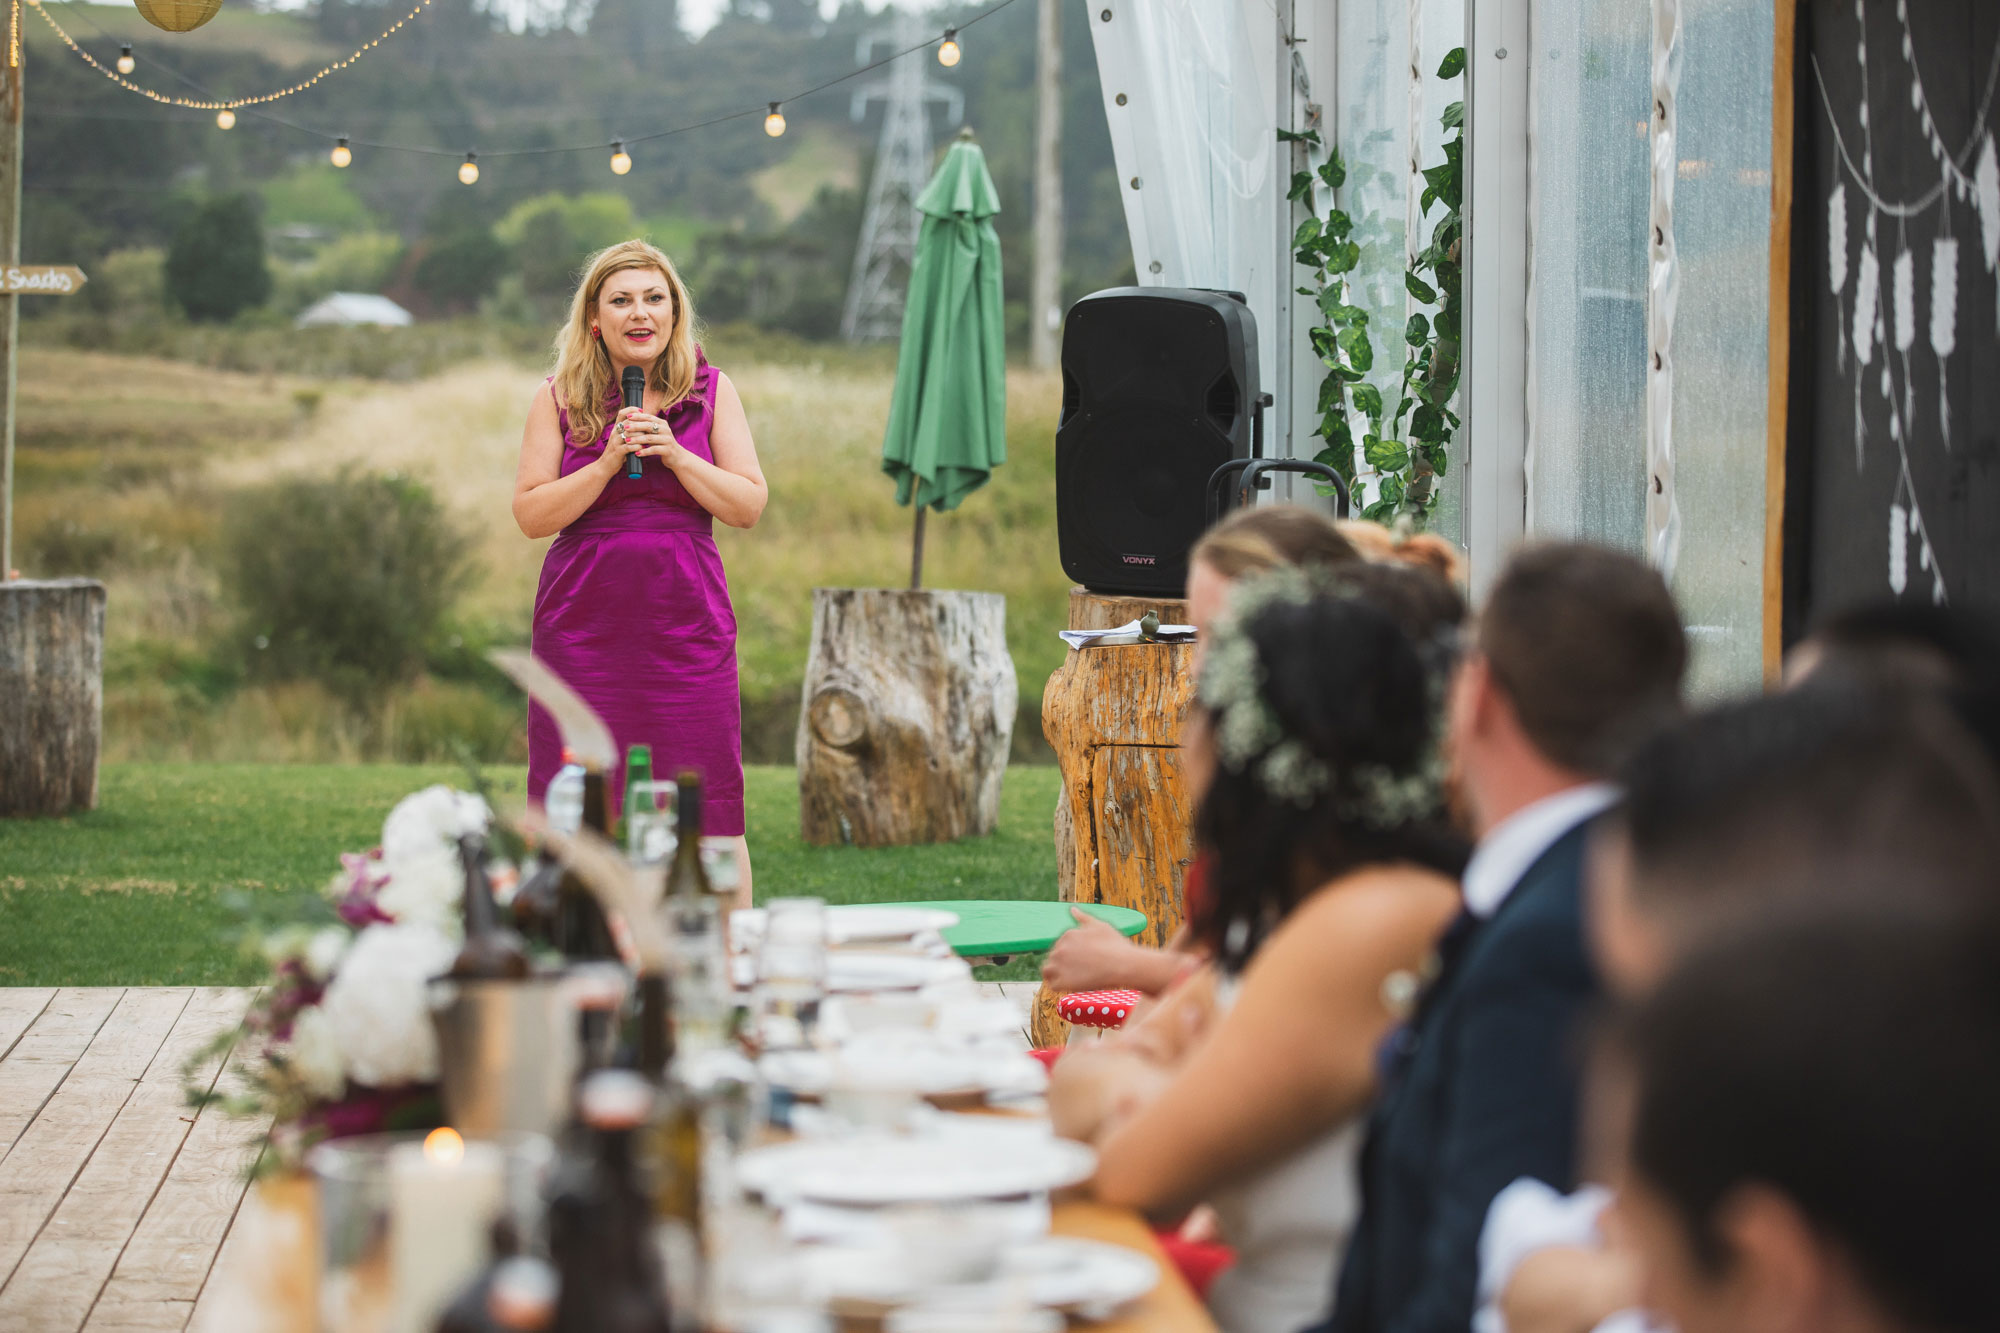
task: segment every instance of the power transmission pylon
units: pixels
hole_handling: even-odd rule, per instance
[[[932,164],[932,139],[927,109],[933,104],[945,105],[951,124],[963,119],[963,95],[956,89],[928,78],[928,47],[891,62],[884,79],[855,90],[850,111],[855,121],[865,118],[870,101],[882,100],[885,111],[874,169],[842,319],[842,334],[849,342],[898,338],[920,223],[915,201],[927,182]],[[906,9],[898,11],[893,27],[866,36],[858,43],[857,60],[866,65],[878,44],[901,50],[917,45],[926,36],[919,14]]]

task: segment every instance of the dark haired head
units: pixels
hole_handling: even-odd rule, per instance
[[[1648,732],[1677,714],[1687,655],[1685,638],[1671,595],[1658,573],[1629,554],[1583,543],[1550,543],[1523,548],[1510,558],[1490,592],[1478,622],[1478,647],[1497,685],[1511,703],[1526,738],[1546,760],[1580,775],[1607,775]]]
[[[1945,698],[1993,760],[2000,763],[2000,620],[1980,610],[1926,603],[1885,601],[1855,606],[1826,618],[1795,648],[1787,663],[1788,682],[1845,681],[1894,693],[1925,692]]]
[[[1907,871],[1911,885],[1934,886],[2000,906],[1995,866],[2000,866],[2000,790],[1982,754],[1941,706],[1921,698],[1890,698],[1873,691],[1828,682],[1708,709],[1651,738],[1624,767],[1622,821],[1629,851],[1631,896],[1643,909],[1699,919],[1786,896],[1820,897],[1859,868]],[[1896,889],[1901,877],[1884,880],[1881,887]]]
[[[1990,923],[1935,911],[1923,913],[1879,907],[1787,915],[1712,943],[1690,958],[1622,1023],[1620,1044],[1636,1084],[1629,1162],[1641,1188],[1660,1199],[1704,1283],[1729,1283],[1747,1257],[1733,1240],[1732,1217],[1753,1198],[1781,1200],[1819,1249],[1844,1266],[1870,1306],[1895,1325],[1939,1331],[2000,1329],[2000,1285],[1993,1281],[1994,1256],[2000,1253],[2000,1212],[1992,1197],[2000,1172],[2000,943]]]
[[[1243,763],[1220,762],[1196,816],[1197,840],[1215,856],[1208,910],[1191,927],[1226,967],[1239,967],[1303,895],[1330,879],[1368,863],[1400,861],[1426,865],[1455,875],[1463,864],[1464,847],[1448,830],[1441,808],[1401,809],[1381,796],[1384,786],[1420,787],[1428,778],[1435,753],[1438,679],[1398,620],[1406,614],[1417,631],[1435,640],[1449,624],[1428,620],[1416,610],[1422,595],[1395,582],[1412,599],[1392,610],[1378,604],[1368,588],[1345,588],[1351,571],[1342,571],[1334,590],[1263,604],[1232,630],[1254,653],[1257,698],[1294,756],[1323,770],[1326,780],[1304,793],[1275,791],[1262,759],[1272,747]],[[1203,678],[1203,713],[1214,737],[1228,724],[1214,709],[1211,672],[1231,670],[1231,655],[1219,643],[1210,649]]]

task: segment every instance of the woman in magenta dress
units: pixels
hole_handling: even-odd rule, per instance
[[[738,839],[742,905],[751,899],[744,817],[735,621],[711,521],[747,529],[757,522],[769,497],[742,404],[728,377],[707,364],[694,337],[694,311],[679,275],[661,250],[637,239],[610,247],[592,258],[557,343],[556,372],[532,400],[523,439],[512,513],[530,539],[557,534],[545,557],[534,608],[533,650],[605,718],[622,755],[633,743],[650,745],[656,774],[666,777],[691,767],[704,777],[704,832]],[[542,709],[530,707],[528,799],[539,802],[561,763],[557,726]],[[621,373],[630,365],[647,372],[643,409],[621,409]],[[642,477],[627,478],[628,454],[642,459]],[[623,765],[607,776],[618,799]]]

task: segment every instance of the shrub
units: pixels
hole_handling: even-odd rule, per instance
[[[94,311],[104,312],[116,310],[128,316],[140,314],[157,315],[165,310],[164,254],[159,248],[139,248],[114,251],[92,265],[82,294],[85,306]]]
[[[453,523],[444,507],[420,484],[390,476],[344,472],[333,477],[286,480],[239,494],[225,520],[220,552],[223,588],[239,610],[238,645],[252,674],[269,679],[313,678],[355,702],[388,684],[414,677],[472,573],[469,538]]]
[[[165,275],[167,292],[192,320],[221,323],[269,299],[273,280],[266,261],[264,237],[255,198],[244,193],[213,197],[195,210],[177,231],[166,258]]]
[[[468,310],[491,291],[510,260],[505,246],[487,229],[465,229],[428,241],[412,272],[412,284],[441,309]]]

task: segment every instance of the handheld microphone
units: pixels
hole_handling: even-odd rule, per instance
[[[621,381],[623,406],[629,408],[642,408],[645,383],[645,371],[637,366],[628,366],[622,371]],[[643,472],[643,459],[635,453],[627,455],[627,468],[626,475],[628,479],[641,479]]]

